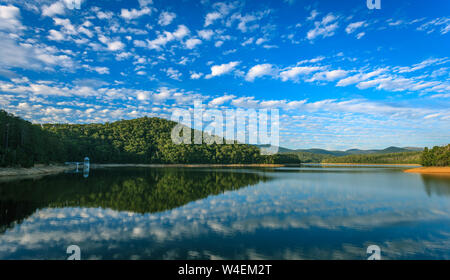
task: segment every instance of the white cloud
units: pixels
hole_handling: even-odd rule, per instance
[[[158,24],[162,26],[166,26],[170,24],[176,17],[176,14],[171,12],[169,12],[165,11],[161,13],[159,17]]]
[[[196,80],[202,77],[203,75],[202,73],[190,72],[191,75],[190,76],[191,79]]]
[[[20,15],[20,11],[17,7],[10,5],[6,6],[0,5],[0,30],[16,31],[16,30],[24,28],[21,23],[19,19]]]
[[[300,66],[296,67],[291,67],[286,69],[282,71],[279,75],[282,81],[286,81],[290,80],[294,81],[298,81],[298,76],[302,75],[306,75],[320,70],[324,67],[314,66]]]
[[[150,15],[152,11],[150,8],[146,7],[145,7],[140,10],[134,9],[129,10],[127,9],[121,9],[121,17],[127,20],[130,20],[138,18],[144,15]]]
[[[359,28],[365,25],[365,21],[358,21],[360,22],[355,22],[348,25],[345,30],[347,34],[351,34],[352,33]]]
[[[306,19],[309,21],[314,20],[317,16],[319,14],[316,10],[312,10],[309,17]]]
[[[214,34],[215,33],[211,30],[207,29],[208,30],[204,29],[206,30],[201,30],[197,32],[200,37],[205,40],[210,40],[211,38]]]
[[[326,71],[317,73],[313,75],[313,77],[306,81],[309,81],[307,82],[320,81],[332,81],[345,77],[348,73],[348,71],[344,70],[333,70],[329,71]]]
[[[240,62],[234,61],[226,64],[216,65],[215,65],[211,67],[211,74],[206,75],[205,77],[206,79],[210,79],[210,78],[223,75],[228,73],[232,71],[239,63]]]
[[[205,17],[204,27],[206,27],[213,24],[216,20],[221,19],[228,15],[232,10],[236,8],[235,5],[237,4],[234,2],[230,3],[226,3],[221,2],[213,4],[214,11],[207,14]]]
[[[123,49],[125,45],[120,41],[113,41],[108,43],[107,42],[107,46],[109,50],[113,51],[117,51]]]
[[[58,41],[65,40],[65,35],[60,32],[56,30],[53,30],[53,29],[49,31],[49,35],[46,37],[50,40]]]
[[[267,75],[273,75],[275,71],[272,64],[260,64],[255,66],[254,66],[250,69],[246,75],[245,79],[251,82],[255,80],[255,78],[260,77]]]
[[[439,58],[433,59],[435,58],[429,58],[431,59],[427,59],[417,64],[415,64],[411,67],[399,67],[398,70],[399,73],[407,73],[416,71],[424,68],[429,66],[442,64],[450,61],[448,58]]]
[[[339,26],[338,22],[337,21],[337,17],[330,13],[327,16],[323,17],[322,21],[317,21],[313,24],[315,24],[315,28],[308,31],[307,34],[307,39],[312,40],[320,36],[324,37],[322,38],[333,36],[335,31]]]
[[[348,77],[341,80],[337,83],[337,86],[345,86],[358,83],[366,80],[379,75],[387,70],[387,69],[382,68],[384,69],[378,69],[374,71],[364,74],[361,73],[359,74]]]
[[[42,8],[42,15],[52,17],[56,15],[64,15],[65,13],[65,4],[61,1],[59,1],[54,3],[49,6],[48,5],[44,5]]]
[[[198,45],[202,43],[202,41],[196,38],[190,38],[192,39],[188,39],[185,43],[187,49],[192,49],[196,47]]]
[[[113,17],[113,13],[108,11],[107,12],[99,11],[96,14],[98,19],[111,19]]]
[[[111,51],[117,51],[122,50],[125,46],[126,45],[119,40],[113,40],[102,35],[99,36],[99,41],[106,45],[107,45],[107,49]]]
[[[182,75],[182,73],[177,70],[172,68],[173,67],[169,67],[166,71],[167,76],[171,78],[172,79],[176,80],[180,80],[180,79]]]
[[[174,40],[176,39],[180,40],[182,39],[189,34],[189,30],[186,26],[182,25],[179,25],[176,31],[172,33],[171,32],[165,31],[156,38],[157,39],[151,40],[147,40],[148,47],[151,49],[159,50],[169,42]]]
[[[236,97],[233,95],[223,95],[225,96],[218,97],[210,101],[209,104],[210,107],[214,107],[219,106],[231,100]]]
[[[109,74],[109,68],[107,67],[94,67],[94,69],[97,73],[102,74]]]
[[[204,26],[206,27],[214,23],[214,21],[222,17],[222,15],[220,13],[216,12],[211,12],[206,15],[205,20]]]

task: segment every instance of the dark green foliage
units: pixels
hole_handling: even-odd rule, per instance
[[[64,148],[56,136],[49,132],[44,130],[38,125],[34,125],[29,122],[14,116],[0,109],[0,166],[12,166],[19,165],[23,167],[29,167],[34,165],[34,163],[48,163],[54,161],[61,161],[64,157]]]
[[[450,166],[450,144],[449,144],[445,146],[435,146],[431,149],[425,148],[422,154],[421,159],[421,164],[424,166]]]
[[[300,162],[305,163],[319,163],[328,158],[334,157],[335,156],[324,154],[319,154],[308,152],[293,152],[293,154],[295,154]]]
[[[270,164],[300,164],[301,162],[297,154],[276,154],[271,156],[266,159],[265,163]]]
[[[143,117],[138,119],[117,121],[112,123],[98,124],[53,124],[35,125],[6,113],[5,111],[0,111],[0,135],[4,138],[0,151],[0,166],[16,166],[29,167],[37,163],[43,163],[73,161],[82,161],[85,156],[89,157],[93,163],[194,163],[217,164],[238,164],[279,163],[294,163],[294,157],[274,156],[265,156],[260,154],[260,149],[254,145],[235,144],[220,145],[216,144],[206,145],[184,144],[178,145],[173,143],[170,136],[172,129],[177,123],[163,119]],[[295,163],[299,163],[298,156]]]
[[[420,164],[420,158],[421,152],[401,152],[399,153],[375,154],[363,154],[343,156],[324,159],[322,162],[327,163],[348,163],[371,164]]]
[[[152,213],[176,208],[193,201],[220,194],[230,190],[235,190],[269,180],[265,175],[254,172],[232,172],[216,170],[206,172],[202,169],[165,168],[135,169],[120,168],[113,171],[98,169],[91,171],[90,177],[86,179],[78,174],[64,174],[47,177],[43,180],[24,180],[5,183],[0,182],[0,234],[15,223],[19,223],[38,209],[52,207],[56,208],[67,207],[80,207],[107,208],[119,211],[129,211],[137,213]]]

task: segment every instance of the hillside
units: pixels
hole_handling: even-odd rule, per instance
[[[390,153],[382,154],[378,153],[374,154],[359,154],[328,158],[321,161],[324,163],[346,163],[369,164],[421,164],[421,156],[422,152],[415,152],[410,152]]]
[[[300,163],[297,157],[286,155],[265,156],[260,154],[260,150],[257,146],[243,144],[211,145],[204,144],[200,145],[186,144],[177,145],[172,142],[170,135],[172,129],[177,123],[165,119],[144,117],[130,120],[122,120],[110,123],[100,124],[51,124],[35,125],[9,114],[4,111],[0,111],[0,135],[4,141],[0,145],[0,166],[17,166],[28,167],[38,163],[74,161],[80,161],[86,156],[90,157],[92,162],[99,163],[208,163],[235,164],[272,163]],[[194,135],[193,130],[190,135]]]

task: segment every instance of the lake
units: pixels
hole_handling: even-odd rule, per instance
[[[70,245],[80,246],[82,259],[368,259],[367,248],[370,244],[380,246],[382,259],[450,259],[450,177],[424,175],[403,173],[403,167],[332,167],[306,166],[275,168],[116,168],[91,170],[87,179],[81,174],[62,174],[35,179],[0,182],[0,259],[67,259],[66,249]]]

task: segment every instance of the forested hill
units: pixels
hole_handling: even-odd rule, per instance
[[[81,161],[86,156],[90,157],[92,162],[99,163],[218,163],[222,164],[241,163],[299,163],[298,157],[291,155],[281,155],[267,156],[261,155],[258,147],[244,144],[222,145],[213,144],[209,145],[176,145],[171,140],[170,133],[176,123],[165,119],[145,117],[131,120],[124,120],[102,124],[53,124],[35,125],[31,123],[0,110],[0,134],[1,138],[0,161],[0,166],[12,166],[17,165],[28,167],[36,163],[43,163],[71,161]]]

